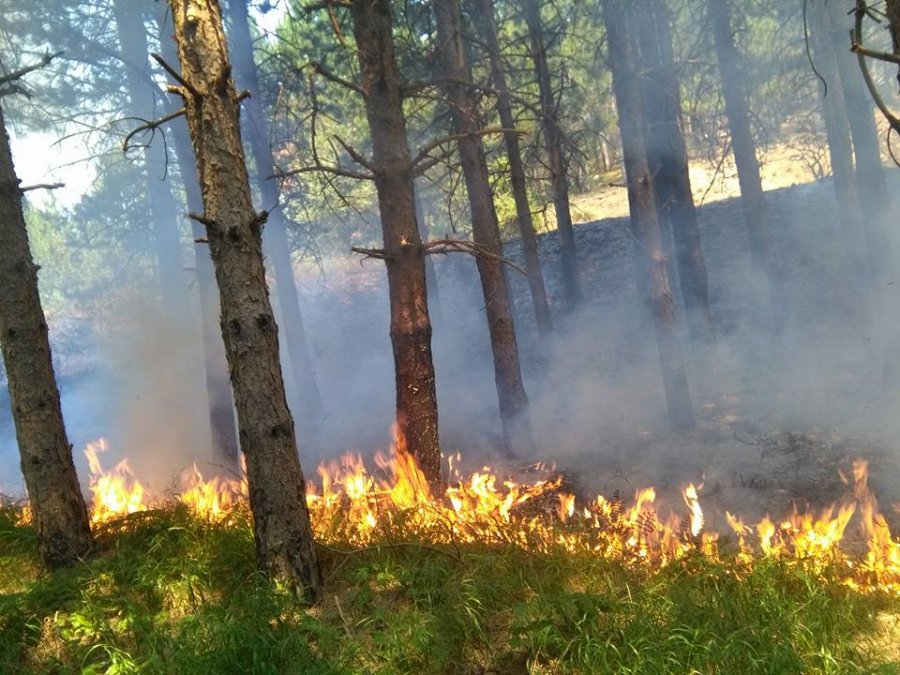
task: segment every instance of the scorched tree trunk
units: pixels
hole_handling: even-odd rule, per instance
[[[441,463],[438,429],[438,412],[431,344],[432,330],[428,309],[424,250],[417,225],[412,161],[409,149],[393,40],[390,0],[353,0],[351,7],[362,84],[373,147],[373,167],[382,223],[384,252],[388,277],[391,316],[390,333],[394,357],[398,432],[418,461],[427,479],[435,484],[440,479]]]
[[[40,556],[47,567],[54,568],[75,562],[88,554],[93,544],[86,507],[81,493],[61,411],[60,398],[53,370],[47,327],[38,292],[37,267],[33,261],[29,246],[18,180],[15,174],[3,113],[0,108],[0,252],[0,338],[23,474],[31,508]]]
[[[305,484],[299,461],[292,417],[288,408],[279,358],[277,329],[265,281],[261,236],[265,214],[254,211],[239,129],[239,104],[231,74],[218,0],[170,0],[182,74],[181,89],[203,194],[204,215],[197,215],[205,225],[220,294],[221,324],[235,398],[241,447],[246,459],[257,556],[261,569],[271,578],[314,600],[320,593],[322,581],[305,498]]]

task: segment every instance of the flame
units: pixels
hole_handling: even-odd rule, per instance
[[[503,479],[488,467],[465,475],[459,453],[444,458],[452,481],[442,489],[429,483],[396,430],[391,454],[376,455],[373,473],[358,454],[349,454],[318,466],[318,480],[308,484],[307,497],[315,538],[328,545],[369,546],[385,541],[417,541],[451,546],[505,544],[536,552],[559,550],[594,554],[648,569],[660,569],[694,552],[715,560],[731,560],[733,573],[740,576],[762,557],[774,558],[816,573],[840,569],[844,583],[863,592],[880,591],[900,595],[900,548],[868,487],[867,464],[855,461],[851,475],[843,477],[850,493],[846,499],[816,514],[795,509],[789,516],[776,521],[767,516],[753,526],[726,510],[725,519],[737,539],[737,551],[720,546],[716,532],[707,532],[699,495],[702,485],[688,484],[681,493],[686,508],[661,518],[656,505],[657,493],[653,487],[637,490],[627,504],[617,495],[584,501],[564,489],[552,466],[532,465],[524,474],[540,476],[535,481]],[[99,524],[160,505],[165,499],[135,477],[126,459],[105,470],[100,460],[110,447],[102,438],[85,448],[91,473],[92,523]],[[180,475],[169,494],[206,519],[221,521],[248,503],[247,482],[239,477],[204,476],[195,463]],[[844,539],[854,517],[865,540],[856,547]],[[20,523],[31,516],[24,507]]]

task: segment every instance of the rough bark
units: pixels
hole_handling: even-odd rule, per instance
[[[694,345],[704,345],[712,339],[707,272],[690,181],[688,156],[681,124],[681,99],[674,58],[668,11],[663,0],[641,0],[635,9],[641,16],[636,22],[638,47],[641,61],[641,87],[645,117],[645,143],[662,227],[665,222],[670,226],[678,274],[691,337]]]
[[[889,29],[891,34],[894,54],[900,55],[900,0],[886,0],[886,14],[889,24]],[[900,74],[897,78],[900,79]]]
[[[60,398],[53,370],[47,326],[38,294],[37,267],[33,261],[29,246],[18,181],[15,173],[2,109],[0,109],[0,258],[0,338],[23,474],[31,508],[40,556],[46,567],[55,568],[75,562],[88,554],[93,546],[86,507],[81,493],[61,411]]]
[[[255,168],[256,184],[262,200],[262,207],[270,211],[264,238],[265,253],[271,262],[284,336],[282,342],[287,349],[293,380],[297,389],[299,409],[297,413],[304,426],[303,433],[313,433],[323,416],[323,407],[308,346],[295,280],[284,216],[279,204],[279,187],[272,177],[275,173],[269,138],[268,122],[263,109],[247,13],[247,0],[228,0],[225,4],[229,23],[235,79],[239,88],[249,90],[252,97],[245,103],[243,130],[247,136]]]
[[[213,451],[217,458],[236,467],[239,453],[233,411],[233,401],[221,336],[216,329],[218,311],[214,274],[207,247],[203,244],[195,244],[196,271],[200,300],[206,386]],[[124,0],[115,0],[114,9],[127,76],[130,99],[136,115],[159,117],[165,110],[156,110],[154,95],[156,89],[149,66],[148,44],[140,6],[128,3]],[[162,143],[155,141],[147,149],[147,182],[152,217],[156,228],[173,233],[180,257],[177,233],[180,228],[175,214],[185,209],[178,206],[168,182],[161,180],[167,172],[166,163],[168,159]],[[200,212],[202,207],[187,129],[183,119],[172,122],[174,143],[189,202],[189,211]],[[184,273],[179,263],[176,275],[163,287],[164,294],[178,292],[178,297],[165,300],[167,309],[180,321],[190,321],[185,304],[187,288],[181,281]],[[166,5],[158,2],[156,18],[160,31],[163,54],[169,63],[177,63],[177,54],[165,25]],[[195,240],[203,236],[202,226],[191,221]],[[161,273],[176,274],[161,264]]]
[[[353,0],[351,8],[367,116],[373,145],[373,165],[382,223],[391,312],[390,331],[395,367],[397,427],[409,450],[418,461],[427,479],[436,483],[440,478],[441,464],[438,429],[438,413],[431,343],[432,330],[428,309],[424,253],[416,219],[413,173],[394,47],[389,0]]]
[[[619,0],[603,0],[602,4],[620,129],[628,188],[631,227],[634,236],[637,273],[646,277],[656,334],[669,419],[674,428],[685,429],[694,427],[694,418],[684,363],[678,338],[677,319],[657,215],[652,176],[650,172],[642,133],[643,117],[636,47],[633,26],[628,22],[627,10]]]
[[[543,277],[539,261],[537,239],[528,197],[525,169],[517,133],[514,130],[516,125],[506,81],[495,20],[493,0],[478,0],[481,20],[477,22],[482,32],[489,57],[492,81],[496,92],[496,107],[503,128],[508,130],[504,135],[510,178],[516,209],[518,230],[521,238],[526,270],[538,334],[545,338],[552,330],[552,321]]]
[[[583,297],[579,278],[577,256],[569,200],[568,164],[563,148],[564,137],[558,119],[559,112],[553,88],[544,35],[544,26],[540,16],[539,0],[523,0],[522,5],[531,43],[531,57],[533,61],[539,92],[541,115],[541,123],[548,155],[548,166],[552,182],[554,207],[560,239],[562,268],[566,301],[571,305],[581,302]]]
[[[778,300],[782,286],[780,271],[772,243],[770,219],[761,181],[759,164],[748,111],[746,86],[741,65],[741,59],[734,41],[728,0],[709,0],[708,10],[711,20],[722,89],[741,194],[741,207],[748,236],[751,258],[755,268],[765,272],[773,300]]]
[[[182,75],[186,85],[181,88],[203,196],[205,226],[220,295],[221,325],[236,404],[241,447],[246,461],[257,558],[263,573],[313,600],[320,594],[322,581],[305,498],[305,486],[280,366],[277,328],[267,290],[262,251],[261,232],[265,214],[254,211],[240,134],[239,107],[229,62],[218,0],[170,0]]]
[[[522,380],[515,329],[505,274],[501,260],[502,250],[499,228],[487,171],[474,91],[469,84],[471,77],[462,35],[460,8],[457,0],[434,0],[432,5],[436,20],[440,65],[445,83],[445,92],[451,109],[454,131],[459,137],[458,146],[469,202],[475,243],[486,255],[477,256],[477,266],[480,276],[493,354],[495,376],[506,449],[511,453],[517,448],[529,451],[532,445],[527,398]]]

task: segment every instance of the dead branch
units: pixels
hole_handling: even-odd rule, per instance
[[[365,259],[371,258],[375,259],[386,260],[390,257],[384,249],[369,249],[357,247],[352,247],[350,251],[363,255]]]
[[[476,258],[480,257],[501,262],[505,264],[525,276],[527,276],[526,270],[516,263],[502,256],[487,250],[474,242],[466,240],[448,239],[430,241],[422,245],[426,255],[435,254],[447,254],[457,252],[466,253]]]
[[[331,165],[320,163],[286,171],[282,170],[278,170],[272,175],[266,178],[275,178],[282,179],[301,174],[315,172],[320,172],[336,176],[344,177],[359,180],[374,180],[374,174],[355,171],[336,165]]]
[[[162,56],[156,53],[151,53],[151,57],[174,79],[185,89],[196,97],[201,97],[200,92],[192,85],[188,82],[169,64],[164,60]],[[175,93],[184,93],[176,91]]]
[[[310,61],[308,65],[318,74],[324,77],[328,80],[357,93],[365,98],[366,92],[362,87],[333,73],[321,63],[316,61]]]
[[[344,149],[351,157],[356,162],[374,174],[375,171],[374,166],[369,160],[338,136],[336,134],[334,138]]]
[[[462,134],[453,134],[435,139],[424,146],[412,161],[412,166],[415,170],[419,164],[427,159],[432,159],[429,156],[432,151],[441,146],[469,138],[479,136],[498,134],[514,133],[518,135],[524,135],[524,132],[515,129],[501,128],[494,127],[478,130],[477,132]]]
[[[154,131],[163,124],[178,118],[186,114],[186,108],[182,108],[154,120],[149,121],[145,120],[143,124],[135,128],[129,132],[123,141],[122,148],[123,153],[127,154],[130,148],[130,141],[137,135],[145,131]]]
[[[49,190],[53,190],[65,187],[65,183],[58,182],[56,183],[51,183],[37,184],[26,186],[20,187],[19,190],[22,193],[35,190],[42,189]]]
[[[23,67],[8,74],[0,77],[0,85],[5,85],[10,83],[14,83],[33,71],[41,69],[45,67],[55,58],[62,55],[62,50],[52,54],[48,52],[36,63]],[[7,91],[13,88],[8,86]]]

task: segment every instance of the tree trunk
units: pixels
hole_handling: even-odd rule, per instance
[[[497,388],[506,449],[511,454],[517,447],[530,452],[533,444],[528,413],[528,400],[523,386],[514,324],[503,265],[501,241],[481,138],[475,98],[462,35],[460,8],[457,0],[434,0],[432,5],[436,21],[440,61],[453,120],[454,133],[459,136],[458,146],[471,212],[474,241],[485,255],[478,255],[476,264],[480,275],[492,348]]]
[[[238,447],[233,411],[233,401],[221,337],[214,328],[218,314],[213,268],[205,245],[195,244],[197,275],[201,305],[206,384],[213,451],[217,458],[236,467],[238,463]],[[147,118],[158,117],[162,111],[158,110],[154,99],[155,86],[148,60],[149,53],[145,27],[141,14],[141,7],[121,0],[115,0],[114,9],[121,47],[126,68],[129,92],[134,114]],[[168,160],[163,143],[157,140],[147,147],[147,176],[148,194],[155,230],[174,234],[176,249],[168,254],[181,253],[178,238],[179,227],[176,215],[180,210],[169,186],[162,178],[166,173]],[[188,198],[194,193],[195,202],[189,205],[189,211],[198,212],[202,210],[187,130],[183,120],[175,120],[173,132],[174,142]],[[160,265],[160,275],[171,276],[163,287],[165,307],[180,321],[190,321],[185,303],[187,291],[186,285],[178,281],[184,274],[179,261],[176,270],[168,269],[173,265]],[[174,45],[161,28],[165,23],[165,5],[160,2],[156,19],[160,27],[162,51],[171,64],[177,61]],[[195,240],[203,236],[202,226],[191,221]],[[176,292],[175,297],[166,297]]]
[[[560,240],[565,298],[570,305],[580,303],[583,298],[579,279],[577,257],[569,202],[568,165],[563,149],[563,134],[559,125],[558,114],[547,57],[543,23],[540,16],[539,0],[523,0],[523,9],[531,43],[531,53],[539,90],[541,122],[548,154],[548,162],[553,188],[553,200]]]
[[[354,31],[372,143],[375,181],[381,215],[391,311],[390,333],[394,355],[398,436],[406,441],[408,449],[418,461],[427,479],[434,484],[440,480],[441,464],[438,428],[438,412],[431,344],[432,330],[428,309],[424,253],[416,219],[413,173],[392,33],[390,0],[353,0],[351,7]]]
[[[0,338],[23,473],[32,513],[39,551],[43,563],[51,569],[75,562],[88,554],[93,546],[86,507],[81,492],[62,416],[59,394],[53,370],[47,326],[38,294],[37,269],[30,251],[18,180],[15,174],[3,112],[0,108],[0,270]]]
[[[322,580],[305,500],[305,484],[298,456],[293,422],[287,403],[280,365],[277,328],[268,295],[262,254],[261,231],[266,214],[254,211],[239,129],[239,105],[232,77],[218,0],[170,0],[184,84],[181,89],[203,192],[204,221],[220,294],[221,325],[235,398],[241,446],[246,460],[257,557],[261,569],[271,578],[314,600],[321,592]]]
[[[709,0],[708,11],[711,19],[725,108],[731,134],[732,149],[738,174],[741,197],[741,206],[748,237],[751,259],[755,268],[765,273],[768,282],[773,311],[777,311],[781,302],[782,279],[772,242],[769,213],[761,182],[760,169],[748,111],[746,86],[739,53],[734,42],[728,0]]]
[[[667,220],[671,228],[676,262],[691,338],[696,346],[707,344],[712,337],[707,273],[691,186],[687,150],[681,126],[681,100],[674,58],[668,11],[662,0],[642,0],[637,7],[640,17],[636,22],[638,46],[641,61],[643,108],[645,112],[645,141],[661,224]]]
[[[530,292],[539,336],[546,337],[552,330],[552,321],[538,255],[538,246],[528,196],[525,170],[518,137],[504,70],[495,20],[493,0],[480,0],[479,10],[482,16],[478,24],[481,28],[489,55],[492,81],[496,92],[496,106],[503,128],[508,130],[504,135],[510,174],[510,178],[517,214],[517,223],[522,242],[522,246]]]
[[[880,151],[880,142],[874,116],[874,106],[859,69],[857,58],[850,50],[850,32],[854,18],[847,14],[844,7],[835,0],[829,0],[825,5],[828,15],[822,17],[823,23],[829,28],[827,43],[832,46],[837,64],[837,78],[843,91],[853,145],[856,171],[855,175],[871,257],[872,271],[881,286],[891,266],[891,241],[887,234],[890,220],[889,196]]]
[[[649,169],[642,131],[644,125],[633,27],[629,23],[625,7],[617,0],[603,0],[602,4],[607,32],[610,67],[612,71],[628,188],[631,227],[634,235],[637,271],[648,279],[650,301],[657,337],[662,374],[670,422],[676,429],[689,429],[695,425],[690,394],[678,336],[676,313],[662,245],[652,178]]]
[[[291,249],[287,236],[285,219],[279,204],[279,189],[273,177],[275,172],[269,140],[268,123],[263,109],[247,14],[247,0],[228,0],[225,4],[230,28],[235,78],[238,87],[251,91],[251,98],[244,105],[244,130],[247,135],[255,167],[256,182],[264,208],[270,211],[264,238],[266,255],[270,259],[275,281],[275,286],[284,332],[283,342],[286,346],[297,391],[300,408],[297,413],[304,425],[304,433],[313,433],[323,416],[323,407],[308,347],[291,260]]]
[[[442,326],[443,314],[440,299],[440,295],[434,261],[430,256],[425,256],[425,268],[429,313],[437,326]],[[422,242],[427,242],[429,238],[429,229],[418,186],[414,185],[414,192],[416,219],[419,233]]]

